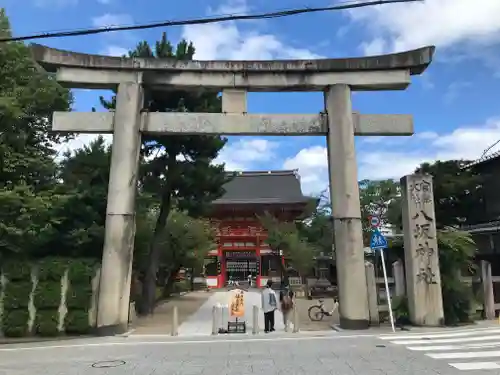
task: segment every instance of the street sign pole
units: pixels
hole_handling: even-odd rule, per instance
[[[383,274],[386,292],[386,296],[388,305],[390,319],[391,327],[391,328],[394,334],[395,332],[394,318],[393,315],[391,297],[389,288],[388,281],[386,266],[384,253],[383,249],[380,249],[381,260],[382,262]]]
[[[391,327],[394,334],[395,332],[394,319],[393,315],[391,299],[388,281],[387,272],[384,253],[384,249],[388,247],[388,242],[376,226],[380,224],[380,221],[375,217],[370,217],[371,223],[373,229],[370,244],[371,249],[375,250],[380,250],[382,265],[384,281],[386,292],[386,296],[388,305]]]

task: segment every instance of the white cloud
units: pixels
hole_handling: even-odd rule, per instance
[[[301,179],[301,185],[303,193],[315,195],[321,193],[328,185],[328,176],[327,151],[325,147],[321,146],[313,146],[311,147],[300,150],[294,157],[286,159],[283,164],[283,169],[298,169]]]
[[[260,138],[246,139],[241,139],[233,143],[229,143],[223,148],[215,162],[220,163],[224,162],[226,165],[226,170],[235,171],[252,169],[254,164],[271,160],[276,157],[276,153],[279,143]]]
[[[500,138],[500,119],[491,119],[481,126],[466,126],[458,128],[452,132],[441,135],[433,132],[424,132],[406,139],[400,138],[401,143],[392,145],[390,151],[377,151],[368,149],[365,145],[357,154],[359,179],[370,179],[399,178],[414,171],[421,163],[442,160],[461,159],[474,160],[480,157],[484,151]],[[324,146],[314,146],[300,151],[293,157],[285,160],[283,167],[287,169],[299,169],[305,191],[317,193],[325,189],[328,184],[327,153]],[[493,152],[500,149],[500,144],[488,151]]]
[[[182,36],[186,39],[193,42],[196,48],[196,58],[201,60],[222,59],[242,60],[247,59],[260,60],[278,58],[301,59],[308,59],[319,58],[320,56],[306,49],[298,48],[288,45],[273,34],[259,32],[258,26],[262,24],[258,22],[244,23],[227,22],[227,23],[216,23],[204,25],[189,25],[184,28]],[[211,13],[222,14],[239,14],[247,12],[249,8],[244,0],[228,2]]]
[[[426,45],[435,45],[439,48],[446,48],[460,45],[475,46],[481,48],[500,42],[500,24],[499,20],[500,8],[500,0],[427,0],[424,2],[386,5],[363,8],[353,10],[348,13],[353,20],[358,21],[370,29],[373,37],[369,42],[362,45],[367,55],[374,46],[383,46],[385,51],[401,51],[420,47]]]
[[[89,144],[97,138],[99,137],[99,134],[82,134],[69,141],[65,143],[59,144],[54,145],[54,148],[57,152],[56,160],[57,159],[61,158],[63,154],[67,151],[71,152],[77,149],[79,149]],[[102,135],[105,140],[107,144],[111,144],[113,136],[109,134],[104,134]]]
[[[209,9],[209,13],[215,15],[238,15],[247,14],[250,10],[246,0],[228,0],[225,4],[221,4],[218,8],[214,9]]]
[[[387,48],[387,43],[384,39],[380,38],[376,38],[368,42],[364,42],[360,45],[365,54],[369,56],[382,55]]]
[[[101,55],[115,56],[120,57],[124,55],[128,55],[128,53],[129,49],[114,45],[110,45],[98,53]]]
[[[92,19],[92,23],[94,27],[102,28],[106,27],[119,26],[129,25],[133,23],[133,20],[131,16],[127,14],[115,14],[107,13],[93,18]]]

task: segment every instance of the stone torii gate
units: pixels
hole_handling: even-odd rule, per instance
[[[63,132],[114,133],[108,195],[106,224],[98,308],[97,332],[103,335],[121,333],[127,329],[135,224],[135,197],[141,133],[182,134],[273,135],[327,135],[330,190],[334,222],[340,308],[340,327],[347,329],[363,329],[369,327],[369,314],[365,270],[354,136],[397,135],[413,135],[413,123],[411,115],[369,115],[353,113],[351,102],[351,91],[405,90],[411,82],[411,76],[421,74],[432,61],[434,46],[396,54],[359,58],[303,60],[241,61],[183,61],[149,58],[123,58],[84,54],[54,49],[39,45],[32,45],[32,51],[36,61],[48,71],[53,72],[60,83],[72,88],[103,89],[117,89],[116,111],[104,113],[54,113],[53,130]],[[206,89],[222,91],[222,113],[142,113],[144,90],[168,90]],[[247,114],[247,91],[324,91],[325,111],[320,114],[288,115]]]

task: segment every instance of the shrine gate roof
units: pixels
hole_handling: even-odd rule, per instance
[[[309,202],[311,198],[303,195],[301,189],[300,180],[297,171],[291,170],[286,170],[282,171],[263,171],[241,172],[230,172],[236,176],[229,182],[224,185],[225,193],[222,197],[213,202],[214,205],[247,204],[284,204],[305,203]]]

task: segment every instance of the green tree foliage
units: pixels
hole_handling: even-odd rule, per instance
[[[58,177],[60,182],[58,189],[66,196],[65,200],[54,210],[61,219],[57,228],[60,235],[54,239],[50,251],[52,255],[63,255],[91,257],[97,259],[101,259],[104,239],[104,229],[106,214],[107,193],[111,153],[111,149],[102,137],[99,137],[88,145],[72,152],[68,151],[64,153],[59,165]]]
[[[22,43],[11,42],[3,43],[0,49],[0,126],[0,163],[1,168],[0,181],[1,188],[9,188],[21,182],[33,187],[37,191],[45,188],[54,182],[53,177],[56,169],[53,159],[55,152],[52,147],[53,142],[58,140],[58,136],[50,132],[50,121],[53,111],[66,111],[70,109],[71,99],[69,92],[61,87],[57,82],[42,71],[31,58],[29,49]],[[4,10],[0,8],[0,35],[10,35],[10,26]]]
[[[433,179],[434,201],[437,227],[442,228],[451,227],[458,228],[462,225],[474,223],[481,219],[482,210],[477,208],[484,207],[483,196],[483,177],[474,170],[465,170],[462,167],[470,162],[463,160],[450,160],[448,161],[437,161],[433,164],[425,163],[420,166],[416,169],[415,173],[422,173],[431,175]],[[394,200],[389,208],[388,216],[392,224],[398,229],[402,229],[401,201],[400,197]]]
[[[142,157],[149,160],[142,165],[140,176],[141,190],[153,194],[159,198],[159,211],[157,216],[147,261],[143,286],[143,299],[140,310],[142,314],[152,313],[155,300],[156,277],[162,252],[161,239],[167,237],[169,228],[167,221],[171,210],[174,205],[181,211],[185,211],[197,218],[209,212],[211,202],[223,194],[222,187],[228,178],[223,165],[216,165],[212,163],[227,140],[219,136],[180,136],[144,135],[141,151]],[[151,112],[221,112],[221,100],[217,92],[177,90],[166,93],[162,91],[147,91],[144,110]],[[194,46],[183,39],[175,48],[168,40],[164,32],[162,37],[153,48],[145,41],[138,44],[135,50],[129,52],[129,57],[171,58],[179,60],[191,60],[195,52]],[[105,108],[112,109],[116,106],[116,96],[110,102],[101,98],[101,103]]]
[[[47,248],[50,241],[58,235],[56,228],[58,223],[58,219],[54,217],[52,208],[58,203],[60,197],[46,192],[35,194],[32,187],[23,183],[8,189],[0,189],[0,263],[3,257],[10,257],[15,256],[20,257],[37,256],[40,252]]]
[[[160,264],[161,269],[164,273],[166,283],[164,286],[167,293],[169,292],[174,280],[173,276],[177,274],[181,268],[187,268],[201,271],[204,259],[207,253],[216,246],[215,241],[215,232],[207,219],[189,217],[186,212],[181,212],[175,209],[170,213],[167,225],[169,229],[166,233],[167,237],[162,239],[161,243],[165,250],[161,253]]]
[[[311,201],[312,209],[306,209],[308,212],[313,212],[307,219],[297,222],[296,225],[299,232],[299,236],[305,240],[313,248],[318,252],[327,255],[332,254],[334,247],[334,233],[333,222],[331,214],[331,208],[327,197],[322,193],[318,201],[316,198]]]
[[[364,242],[365,246],[369,245],[371,229],[369,218],[372,215],[378,216],[382,226],[392,226],[391,220],[394,210],[400,207],[400,188],[399,184],[393,180],[363,180],[359,182],[360,202]]]
[[[55,153],[51,145],[59,139],[57,135],[50,133],[50,121],[53,111],[64,111],[70,109],[71,97],[68,91],[64,89],[54,80],[45,74],[31,58],[29,50],[23,43],[10,42],[3,43],[0,50],[0,208],[0,256],[24,253],[29,253],[33,250],[43,248],[54,228],[52,227],[56,220],[47,212],[57,199],[52,190],[56,184],[55,176],[57,167],[53,160]],[[0,35],[9,36],[11,32],[9,22],[4,9],[0,9]]]
[[[471,287],[461,281],[461,274],[471,274],[475,272],[476,268],[473,261],[477,248],[470,234],[451,228],[438,231],[438,240],[440,268],[442,283],[442,289],[445,324],[449,325],[470,322],[474,298]]]
[[[275,251],[282,251],[285,258],[290,259],[292,263],[293,268],[297,270],[300,274],[305,275],[310,271],[314,263],[314,258],[318,253],[317,248],[302,237],[295,223],[291,222],[284,222],[279,220],[268,213],[259,217],[261,223],[267,232],[267,237],[266,241],[270,248]]]
[[[455,325],[461,323],[469,323],[472,319],[473,305],[476,301],[470,285],[461,281],[461,275],[473,275],[477,272],[477,268],[474,262],[475,253],[477,248],[470,234],[451,227],[437,230],[438,249],[443,301],[444,315],[446,325]],[[396,239],[392,244],[389,254],[395,258],[404,259],[404,251],[402,239]],[[397,317],[404,311],[405,318],[407,318],[407,304],[402,300],[398,300],[395,305],[396,313]]]
[[[457,228],[461,225],[475,222],[480,211],[478,208],[483,207],[482,194],[482,189],[483,179],[476,171],[461,169],[464,165],[470,162],[462,160],[450,160],[448,161],[438,161],[432,164],[426,163],[417,168],[415,173],[425,173],[433,176],[435,208],[436,214],[436,221],[439,228],[443,228],[449,226]]]

